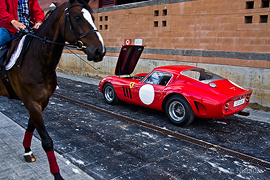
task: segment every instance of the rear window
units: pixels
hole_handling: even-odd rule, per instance
[[[181,72],[181,74],[192,78],[204,83],[207,83],[218,80],[224,79],[226,79],[218,75],[204,69],[200,68],[195,68],[197,69],[192,69],[186,70]]]

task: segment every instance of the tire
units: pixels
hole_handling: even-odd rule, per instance
[[[183,127],[189,125],[194,120],[195,116],[195,115],[190,105],[187,100],[183,97],[179,95],[175,95],[168,99],[165,106],[165,111],[166,115],[172,124]]]
[[[103,94],[105,101],[109,104],[113,105],[118,103],[119,101],[119,99],[117,95],[116,94],[114,87],[113,88],[112,84],[108,83],[106,85],[105,83],[103,90]]]

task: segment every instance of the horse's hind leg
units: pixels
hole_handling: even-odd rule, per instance
[[[30,147],[31,147],[31,142],[33,135],[33,133],[35,129],[35,127],[32,122],[30,118],[29,119],[28,126],[25,132],[24,140],[23,141],[23,145],[25,149],[25,152],[24,157],[26,162],[32,162],[36,161],[36,159],[33,154]]]

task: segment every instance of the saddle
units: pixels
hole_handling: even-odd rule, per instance
[[[16,94],[13,89],[8,78],[5,67],[8,63],[11,57],[11,56],[17,48],[20,41],[23,36],[22,34],[16,38],[11,42],[7,44],[0,47],[0,65],[1,77],[6,88],[9,94],[11,100],[12,99],[16,99],[20,100],[20,99]],[[25,40],[23,47],[22,52],[26,52],[27,49],[30,42],[32,38],[31,37],[27,37]],[[21,62],[23,58],[20,58]],[[18,63],[21,65],[22,63],[23,62]]]

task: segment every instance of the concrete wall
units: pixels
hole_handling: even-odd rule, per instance
[[[170,65],[189,65],[204,68],[224,77],[229,79],[248,90],[249,89],[253,89],[253,94],[251,99],[252,107],[262,109],[269,110],[270,106],[270,69],[243,67],[224,65],[217,65],[201,63],[195,63],[176,61],[171,61],[148,59],[140,59],[137,65],[133,74],[142,73],[146,73],[150,72],[154,68],[159,66]],[[103,61],[98,63],[90,62],[86,60],[86,55],[78,54],[84,61],[80,60],[79,58],[72,54],[67,53],[63,53],[61,59],[57,68],[58,71],[83,76],[96,78],[100,79],[104,77],[114,75],[115,68],[118,57],[112,56],[106,56]],[[97,70],[93,69],[96,68]]]

